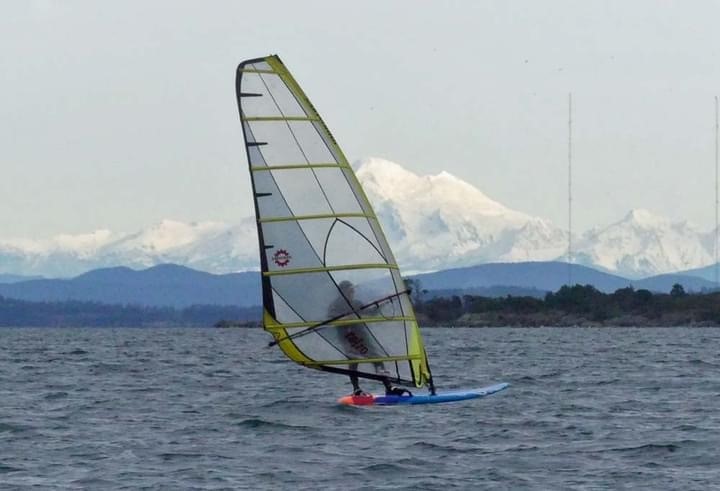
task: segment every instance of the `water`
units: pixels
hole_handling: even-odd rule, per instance
[[[486,399],[437,406],[352,408],[335,405],[336,397],[350,390],[346,378],[303,369],[285,360],[277,350],[263,348],[269,338],[262,330],[124,329],[0,329],[0,489],[514,489],[720,489],[720,381],[718,377],[720,329],[428,329],[424,331],[439,388],[469,387],[502,381],[511,382],[512,388]]]

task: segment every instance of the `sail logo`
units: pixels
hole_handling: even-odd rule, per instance
[[[346,329],[344,336],[349,343],[353,350],[363,355],[367,355],[369,350],[363,341],[361,337],[359,337],[357,333],[354,332],[352,328]]]
[[[278,249],[273,255],[273,260],[275,264],[281,267],[287,266],[292,258],[288,252],[283,249]]]

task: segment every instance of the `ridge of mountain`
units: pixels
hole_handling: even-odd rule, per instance
[[[405,273],[423,273],[486,263],[557,261],[566,258],[568,233],[548,220],[508,208],[470,184],[447,172],[420,176],[387,159],[371,158],[355,163],[356,173],[375,209],[398,262]],[[105,229],[86,234],[72,235],[65,234],[42,240],[18,239],[0,239],[0,273],[16,275],[39,275],[45,277],[72,277],[94,269],[119,266],[141,269],[164,263],[173,263],[216,274],[252,270],[258,265],[255,217],[246,217],[234,225],[210,221],[186,223],[175,220],[164,220],[131,234],[118,234]],[[634,209],[619,221],[603,227],[596,227],[574,239],[573,262],[623,277],[635,279],[702,268],[713,261],[714,236],[686,222],[674,222],[642,209]],[[710,279],[703,271],[689,274]]]
[[[126,267],[113,267],[90,271],[71,279],[40,279],[8,284],[0,284],[0,295],[21,300],[42,301],[61,301],[70,300],[93,301],[111,304],[129,304],[147,306],[170,306],[180,308],[198,304],[219,305],[230,305],[244,307],[258,305],[260,297],[260,278],[257,272],[232,273],[221,275],[212,274],[173,264],[163,264],[139,271]]]

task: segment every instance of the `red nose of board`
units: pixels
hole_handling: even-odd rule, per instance
[[[362,396],[346,395],[337,400],[340,404],[349,405],[373,405],[375,401],[375,397],[372,395],[360,395]]]

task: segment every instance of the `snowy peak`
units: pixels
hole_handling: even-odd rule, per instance
[[[109,243],[114,238],[110,230],[102,229],[94,232],[74,235],[68,234],[61,234],[48,239],[38,240],[33,240],[24,238],[10,239],[0,239],[0,251],[17,251],[23,253],[30,253],[38,255],[47,255],[59,253],[69,253],[79,255],[85,255],[94,253],[103,246]]]
[[[115,248],[129,249],[137,249],[161,252],[166,252],[192,243],[205,236],[217,233],[227,228],[226,224],[215,222],[193,222],[189,224],[177,221],[166,219],[142,231],[125,237],[113,244]]]
[[[563,234],[551,223],[508,208],[492,199],[470,184],[444,171],[437,175],[419,176],[390,161],[372,157],[356,164],[356,173],[379,217],[399,261],[408,272],[427,271],[448,267],[476,264],[481,262],[554,259],[559,244],[552,242]],[[523,245],[517,246],[512,242],[519,233],[525,240],[524,244],[541,244],[540,249],[528,249]],[[534,221],[541,225],[540,229],[526,226]]]
[[[134,268],[144,268],[165,263],[174,263],[209,272],[222,273],[257,269],[257,240],[254,218],[247,218],[235,226],[217,222],[199,222],[188,223],[172,220],[164,220],[138,232],[127,235],[116,235],[105,229],[89,234],[63,235],[43,240],[17,239],[0,241],[0,272],[38,274],[50,277],[63,277],[74,276],[93,269],[122,266]]]
[[[634,278],[690,269],[699,265],[711,263],[712,259],[706,245],[705,236],[694,227],[686,222],[673,222],[641,208],[631,211],[620,221],[603,228],[595,228],[583,235],[577,246],[577,260],[584,264],[593,265]]]
[[[82,251],[86,253],[91,253],[96,251],[101,247],[112,241],[112,232],[106,229],[102,229],[91,233],[86,234],[72,235],[63,234],[55,237],[51,240],[52,247],[59,250],[72,251]]]
[[[374,204],[386,201],[401,202],[407,200],[417,201],[417,204],[439,203],[445,205],[451,205],[454,211],[472,210],[472,214],[499,215],[509,215],[526,222],[529,217],[521,213],[510,210],[503,205],[491,199],[475,187],[447,172],[443,171],[437,175],[419,176],[390,161],[378,158],[369,158],[356,163],[356,174],[364,189]]]
[[[682,227],[687,226],[687,222],[672,222],[668,219],[645,209],[633,209],[619,222],[613,225],[625,224],[648,230],[653,229],[673,227]]]
[[[663,218],[645,209],[639,208],[630,210],[626,216],[624,217],[623,221],[636,223],[640,225],[649,226],[659,225],[664,223],[667,221]]]

